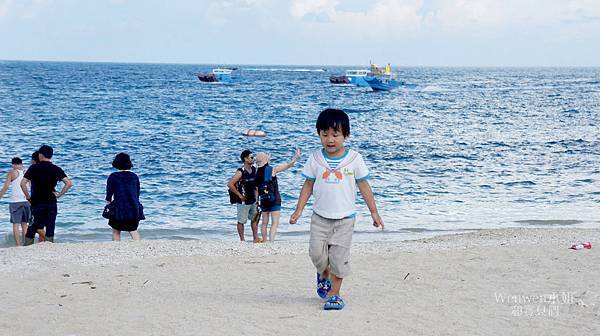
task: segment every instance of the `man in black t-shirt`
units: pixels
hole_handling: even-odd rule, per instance
[[[54,238],[55,221],[57,214],[57,199],[63,195],[71,188],[72,184],[62,169],[51,162],[53,154],[53,149],[47,145],[42,145],[39,150],[39,163],[30,166],[21,182],[21,187],[26,198],[31,204],[33,216],[33,223],[28,227],[25,242],[25,246],[33,244],[36,231],[46,228],[46,241],[53,242]],[[60,192],[56,192],[55,188],[59,180],[65,184]],[[27,183],[31,180],[31,196],[27,188]]]

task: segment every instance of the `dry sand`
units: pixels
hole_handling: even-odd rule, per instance
[[[415,241],[380,243],[355,243],[352,252],[353,275],[345,280],[342,295],[348,304],[343,311],[322,311],[320,299],[315,295],[314,270],[308,256],[306,243],[278,242],[271,244],[256,244],[227,241],[158,241],[63,244],[44,243],[29,247],[0,249],[0,335],[374,335],[573,335],[581,333],[596,335],[600,333],[600,245],[589,250],[572,251],[566,248],[576,242],[600,242],[600,230],[572,229],[503,229],[444,236]]]

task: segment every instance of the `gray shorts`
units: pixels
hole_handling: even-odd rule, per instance
[[[325,218],[313,213],[311,220],[309,248],[309,254],[312,261],[318,272],[321,273],[329,266],[332,273],[340,278],[344,278],[350,274],[350,268],[349,261],[352,236],[356,218],[330,219]]]
[[[237,222],[240,224],[245,224],[248,220],[252,221],[257,212],[257,208],[256,203],[255,203],[247,205],[245,204],[237,204]]]
[[[24,202],[9,203],[10,220],[12,224],[30,223],[32,218],[31,206],[29,202],[26,201]]]

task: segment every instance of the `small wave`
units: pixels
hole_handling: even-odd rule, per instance
[[[523,224],[528,225],[542,225],[549,226],[554,225],[558,226],[567,225],[571,225],[580,224],[584,222],[580,220],[516,220],[515,223]]]
[[[493,141],[491,142],[487,142],[486,145],[488,145],[498,147],[511,147],[511,146],[503,142],[499,142]]]
[[[417,91],[430,92],[447,91],[449,90],[439,87],[440,86],[430,85],[432,86],[427,86],[417,89]]]
[[[566,147],[571,145],[578,144],[587,143],[587,141],[583,139],[579,138],[580,139],[568,139],[556,141],[550,141],[545,143],[548,145],[561,145]]]
[[[537,184],[532,181],[528,180],[524,180],[526,181],[521,181],[505,182],[500,184],[502,184],[508,186],[533,186]]]

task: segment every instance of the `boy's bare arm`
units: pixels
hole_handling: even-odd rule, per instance
[[[0,198],[2,198],[7,191],[10,185],[12,178],[12,170],[7,174],[6,179],[6,180],[1,190],[0,191]]]
[[[296,224],[298,220],[301,216],[304,208],[309,199],[312,194],[313,190],[314,182],[307,179],[304,183],[302,188],[300,194],[296,208],[294,212],[290,218],[290,224]]]
[[[370,211],[373,222],[373,226],[380,227],[383,231],[384,227],[383,221],[378,213],[372,190],[367,180],[364,180],[357,182],[358,187],[365,202]]]

